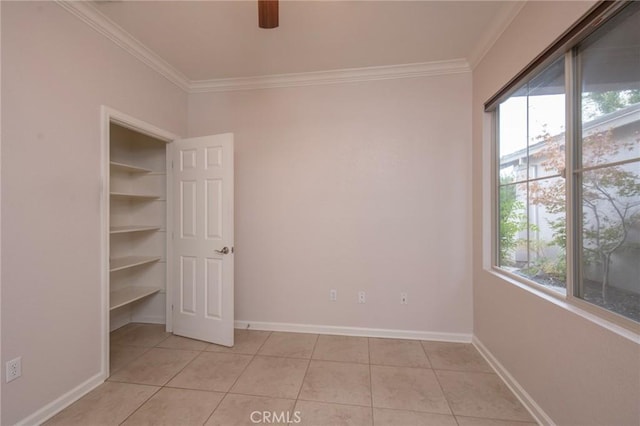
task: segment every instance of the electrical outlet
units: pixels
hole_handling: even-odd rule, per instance
[[[20,377],[21,375],[21,357],[11,360],[6,363],[6,382],[8,383]]]
[[[359,291],[358,294],[358,303],[361,304],[365,304],[366,299],[365,298],[365,292],[363,291]]]
[[[331,289],[330,292],[330,301],[336,301],[337,299],[337,290],[333,289]]]
[[[400,303],[405,305],[408,304],[408,294],[404,292],[403,291],[400,295]]]

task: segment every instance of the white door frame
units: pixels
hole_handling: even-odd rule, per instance
[[[101,183],[100,187],[101,195],[100,200],[101,246],[100,261],[101,269],[101,295],[100,300],[102,324],[101,372],[104,380],[108,379],[109,371],[109,346],[110,320],[109,297],[110,278],[109,269],[110,237],[109,231],[110,223],[109,211],[110,197],[110,124],[113,123],[168,143],[180,137],[148,123],[104,105],[100,108],[101,156]],[[170,277],[171,269],[171,252],[170,244],[166,244],[167,249],[167,277]],[[171,211],[167,208],[167,239],[171,234]],[[167,316],[167,331],[171,331],[171,323],[170,310],[166,308]],[[167,206],[171,205],[171,191],[167,184]],[[167,182],[169,182],[170,174],[169,154],[167,157]],[[165,288],[168,306],[170,306],[170,292],[166,291],[169,285],[168,280]]]

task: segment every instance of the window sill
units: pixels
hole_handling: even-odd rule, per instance
[[[554,291],[534,282],[524,278],[495,267],[484,270],[495,277],[514,285],[523,290],[533,294],[568,311],[635,343],[640,344],[640,325],[631,320],[569,295],[565,295]]]

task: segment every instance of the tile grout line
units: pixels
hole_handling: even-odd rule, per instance
[[[451,415],[458,426],[460,426],[449,401],[445,393],[442,385],[431,360],[425,347],[421,339],[420,345],[428,361],[431,368],[432,374],[433,374],[445,400],[449,409]]]
[[[330,402],[317,400],[305,399],[300,399],[295,401],[305,402],[309,402],[318,404],[323,405],[337,405],[345,407],[357,408],[364,409],[371,408],[370,406],[364,405],[359,405],[341,402]],[[438,413],[426,412],[412,411],[416,413],[429,414],[440,414]],[[412,410],[398,409],[388,409],[386,410],[405,411],[410,411]]]
[[[110,353],[113,346],[117,346],[127,348],[140,348],[144,351],[127,362],[127,365],[133,362],[144,355],[157,346],[140,346],[121,344],[113,344],[111,334],[119,330],[119,329],[109,332],[109,351]],[[122,336],[117,339],[120,339],[128,334],[134,330],[139,328],[144,325],[141,323],[130,323],[120,328],[126,327],[130,324],[135,324],[130,330],[124,331]],[[127,366],[125,365],[111,372],[111,368],[109,365],[109,374],[105,381],[113,381],[109,379],[118,371]],[[169,336],[166,338],[156,344],[156,345],[161,343],[165,341]],[[109,357],[111,360],[111,353]],[[120,383],[126,383],[125,381]]]
[[[133,330],[140,327],[140,323],[128,323],[126,325],[114,330],[109,332],[110,338],[110,342],[111,340],[111,335],[120,331],[122,335],[115,338],[117,339],[121,339],[128,334]],[[127,330],[123,330],[124,328],[128,328]]]
[[[487,417],[480,417],[468,415],[453,415],[457,422],[458,417],[468,418],[480,420],[488,420],[502,422],[510,422],[511,426],[515,426],[515,424],[520,424],[524,426],[531,425],[536,425],[538,424],[534,421],[535,422],[530,422],[519,420],[503,419],[499,418]],[[459,421],[458,424],[459,426]]]
[[[247,364],[240,374],[237,377],[226,393],[228,394],[248,368],[253,362],[258,354],[260,350],[271,336],[272,332],[269,332],[269,333],[262,343],[259,346],[256,350],[251,359]]]
[[[164,388],[169,382],[170,382],[178,375],[194,362],[202,353],[203,352],[200,352],[196,355],[190,360],[180,369],[174,374],[165,382],[160,386]],[[169,350],[181,350],[179,349],[167,349]],[[165,349],[167,348],[156,348],[159,349]]]
[[[310,358],[304,358],[287,356],[265,355],[259,355],[262,357],[285,358],[289,359],[306,360],[312,359],[310,360],[323,363],[352,364],[350,365],[366,366],[370,363],[339,360],[326,359]]]
[[[367,353],[369,372],[370,395],[371,405],[371,424],[375,426],[375,421],[373,394],[373,379],[371,359],[370,350],[370,341],[369,343],[370,338],[367,337],[366,341],[367,343]]]
[[[422,350],[426,357],[429,364],[429,368],[433,370],[434,369],[433,364],[425,347],[424,346],[423,341],[419,341],[420,346]]]
[[[127,364],[133,362],[144,355],[152,349],[154,348],[152,347],[142,347],[143,351],[128,362]],[[127,366],[125,365],[119,368],[112,371],[110,366],[109,369],[109,374],[105,381],[111,381],[110,378],[117,372]],[[118,346],[122,346],[126,348],[139,348],[137,347],[122,345],[116,345]],[[110,345],[110,350],[111,348],[114,345]],[[111,354],[110,357],[111,359]]]
[[[133,416],[151,399],[164,388],[203,391],[202,389],[183,388],[168,386],[168,383],[181,373],[199,357],[204,353],[225,353],[207,350],[211,345],[206,344],[200,349],[176,348],[160,347],[160,345],[172,337],[170,333],[164,338],[151,346],[110,345],[110,347],[119,346],[130,348],[139,348],[144,350],[143,352],[129,361],[121,368],[110,373],[110,377],[148,352],[152,349],[161,349],[175,351],[181,351],[198,352],[195,356],[163,385],[156,385],[145,383],[137,383],[125,381],[116,381],[108,380],[112,383],[116,383],[156,387],[157,389],[143,401],[119,424],[125,423]],[[294,409],[300,401],[308,401],[364,408],[366,406],[348,403],[315,401],[299,398],[310,368],[310,364],[318,347],[320,335],[316,334],[310,358],[301,358],[272,355],[260,355],[259,351],[263,348],[273,333],[269,330],[267,335],[252,354],[231,353],[231,355],[251,355],[251,359],[239,374],[226,392],[203,390],[207,392],[222,394],[222,396],[205,421],[209,421],[226,397],[230,394],[237,394],[230,391],[254,360],[259,356],[286,359],[302,359],[307,360],[307,366],[297,396],[293,399],[276,397],[280,399],[293,402]],[[459,425],[458,417],[466,417],[478,419],[499,420],[508,420],[499,418],[458,415],[454,414],[437,372],[441,371],[446,372],[483,374],[495,377],[496,373],[476,370],[441,368],[435,369],[424,343],[428,341],[419,340],[420,346],[429,363],[429,367],[418,367],[396,366],[384,364],[378,364],[384,367],[397,367],[423,369],[431,369],[450,411],[449,415],[454,418],[455,423]],[[370,380],[370,392],[372,423],[375,424],[373,416],[375,409],[373,399],[372,368],[379,365],[371,363],[371,338],[366,337],[367,349],[367,364],[369,368]],[[318,361],[358,365],[363,365],[364,363],[333,360],[320,360]],[[405,409],[393,409],[408,412],[440,414],[444,413],[427,412]],[[239,395],[267,398],[276,398],[263,395],[256,395],[237,393]],[[515,423],[524,425],[531,424],[525,420],[510,420]],[[127,335],[139,327],[133,327],[122,335]]]
[[[209,420],[213,414],[218,408],[222,403],[227,394],[225,392],[218,402],[211,412],[207,417],[202,424],[203,425],[205,425]]]
[[[131,417],[154,396],[163,389],[163,386],[158,386],[155,392],[154,392],[147,398],[136,408],[121,422],[118,424],[121,425],[123,424]],[[163,342],[169,338],[168,336],[159,342],[155,346],[147,347],[146,346],[146,350],[137,357],[136,357],[127,363],[129,364],[148,352],[159,344]],[[112,381],[112,383],[118,383],[133,384],[126,382],[120,382]],[[110,349],[112,345],[110,340]],[[110,378],[112,374],[110,370]],[[147,386],[154,386],[152,385],[144,385]],[[138,328],[137,326],[132,329]],[[125,335],[129,333],[128,331]]]
[[[270,396],[253,394],[242,392],[228,392],[229,395],[238,396],[242,396],[259,398],[270,399],[274,399],[290,401],[295,402],[295,399],[276,396]]]
[[[371,402],[370,406],[359,404],[343,402],[327,401],[300,398],[301,389],[296,400],[296,404],[298,401],[332,405],[338,405],[350,407],[365,408],[370,408],[372,415],[371,419],[373,423],[373,412],[371,390],[371,371],[369,363],[369,352],[368,337],[363,337],[367,345],[367,363],[359,362],[353,362],[341,360],[330,360],[314,358],[315,353],[319,340],[322,335],[318,335],[312,354],[310,361],[315,361],[319,363],[324,363],[349,364],[359,366],[367,366],[369,370],[370,396]],[[308,372],[308,370],[303,381],[303,386]]]
[[[209,415],[203,424],[206,424],[211,418],[222,403],[231,392],[231,391],[240,378],[252,363],[257,355],[259,351],[270,337],[272,333],[270,330],[262,343],[257,347],[255,352],[251,355],[251,359],[229,387],[227,391],[226,391],[218,404],[214,409]],[[250,330],[246,329],[247,333]]]
[[[144,401],[121,422],[120,425],[124,423],[132,416],[154,396],[162,390],[166,388],[172,388],[166,385],[186,368],[205,351],[208,346],[205,344],[201,350],[174,348],[159,347],[159,345],[163,343],[173,336],[180,337],[183,336],[177,336],[172,333],[168,333],[168,335],[163,339],[157,342],[154,346],[146,347],[145,351],[137,357],[128,362],[129,364],[153,349],[180,350],[194,352],[199,352],[186,365],[171,377],[162,385],[152,385],[139,383],[111,381],[115,383],[120,383],[141,385],[150,386],[156,386],[159,388]],[[184,388],[187,390],[193,390],[195,389],[190,389]],[[139,328],[138,326],[133,329]]]
[[[109,332],[109,351],[110,353],[113,346],[118,346],[126,348],[140,348],[144,349],[143,352],[131,359],[127,364],[131,363],[145,354],[150,350],[154,348],[154,346],[139,346],[123,344],[118,344],[117,340],[121,339],[133,331],[143,326],[143,323],[129,323],[113,331]],[[135,324],[129,328],[131,329],[122,332],[122,336],[116,337],[116,344],[112,340],[112,334],[125,327],[127,327],[132,324]],[[111,376],[113,376],[115,372],[120,370],[125,367],[123,366],[118,369],[112,371],[109,365],[109,374],[105,381],[110,381]],[[111,354],[109,354],[109,358],[111,359]],[[165,340],[165,339],[158,343],[158,344]]]
[[[505,383],[500,376],[494,371],[488,372],[473,368],[461,368],[457,369],[449,368],[438,368],[434,367],[429,356],[424,344],[422,342],[432,342],[430,341],[421,341],[421,347],[422,345],[424,351],[428,358],[437,381],[440,386],[446,401],[457,424],[459,425],[458,417],[470,417],[480,419],[484,419],[516,422],[526,424],[530,424],[526,421],[520,420],[514,420],[502,418],[482,417],[459,415],[455,414],[447,397],[437,372],[450,372],[460,374],[480,374],[492,376],[496,376],[503,385]],[[467,345],[464,343],[451,343],[454,344]]]
[[[440,412],[432,411],[421,411],[413,409],[403,408],[381,407],[375,407],[376,409],[389,411],[408,412],[406,413],[424,414],[449,417],[454,417],[453,415]],[[322,401],[306,400],[302,399],[301,401],[312,402],[316,402],[321,404],[334,405],[338,405],[350,407],[365,408],[370,408],[369,406],[352,404],[341,402],[330,402]],[[500,419],[488,418],[484,418],[474,417],[475,418],[487,420],[513,421],[514,420]],[[472,417],[470,416],[459,416],[462,417]],[[522,423],[527,424],[521,421],[517,421]]]
[[[311,359],[313,358],[309,358],[297,356],[285,356],[281,355],[263,354],[256,354],[257,356],[271,358],[284,358],[288,359],[307,360]],[[339,361],[331,361],[327,360],[327,362],[341,362]],[[320,361],[325,361],[323,360],[319,360],[315,359],[313,360]]]
[[[312,350],[308,360],[307,366],[305,370],[305,374],[303,375],[303,379],[300,385],[300,387],[296,396],[294,405],[293,409],[295,414],[296,407],[298,406],[299,397],[301,393],[303,387],[310,367],[310,364],[313,358],[313,355],[315,352],[320,335],[316,334],[316,338],[314,342]]]
[[[146,399],[135,409],[121,422],[120,421],[119,425],[122,425],[138,411],[143,406],[154,396],[164,388],[162,387],[158,387],[156,391],[154,392]],[[148,386],[150,385],[145,385]]]

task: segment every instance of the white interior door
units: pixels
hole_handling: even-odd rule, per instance
[[[172,143],[172,158],[173,230],[172,253],[173,263],[171,280],[173,333],[179,335],[228,346],[233,346],[234,328],[234,223],[233,219],[234,205],[233,183],[234,175],[233,134],[218,135],[178,140]]]

